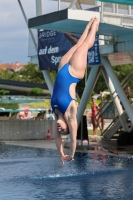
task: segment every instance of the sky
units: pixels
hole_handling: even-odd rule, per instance
[[[28,54],[29,40],[29,33],[26,22],[25,21],[20,8],[17,0],[0,0],[0,62],[1,64],[8,63],[12,63],[19,62],[22,64],[27,64],[29,60]],[[36,0],[21,0],[21,3],[24,9],[27,19],[31,18],[36,16]],[[48,0],[42,0],[42,14],[44,14],[52,12],[58,10],[58,6],[57,2]],[[69,5],[67,3],[64,3],[61,8],[64,9]]]

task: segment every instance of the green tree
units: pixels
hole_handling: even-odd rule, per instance
[[[20,77],[20,81],[30,82],[44,84],[45,82],[43,75],[41,70],[39,70],[38,66],[34,64],[28,63],[30,64],[28,64],[22,69],[18,72],[18,76]]]
[[[13,109],[14,110],[19,109],[19,105],[16,103],[0,103],[0,107],[2,108],[9,109]]]
[[[127,75],[133,68],[133,64],[128,64],[126,65],[122,65],[113,67],[114,71],[120,82],[122,82]],[[133,80],[132,79],[128,81],[127,86],[130,86],[131,88],[131,93],[133,96]]]
[[[92,97],[94,94],[100,93],[98,92],[102,91],[106,90],[107,92],[108,89],[102,73],[100,73],[99,77],[92,93]],[[77,92],[79,95],[81,97],[84,90],[85,84],[85,77],[84,77],[81,82],[78,83],[77,88]],[[88,77],[90,73],[91,67],[87,67],[87,77]]]
[[[21,81],[37,83],[44,84],[45,82],[42,72],[36,64],[34,64],[28,63],[24,68],[17,72],[11,72],[4,70],[0,69],[0,79],[5,79],[10,80]],[[133,64],[130,64],[126,65],[114,66],[113,69],[120,82],[124,79],[129,72],[130,71],[133,69]],[[107,91],[108,89],[102,73],[100,73],[99,77],[93,91],[93,96],[95,93],[99,93],[101,91]],[[85,85],[85,78],[83,78],[83,80],[79,83],[78,84],[76,89],[76,91],[81,98]],[[53,84],[54,82],[57,74],[57,70],[52,70],[50,71],[49,71],[52,82]],[[131,80],[128,84],[131,88],[131,93],[133,96],[133,81]],[[91,67],[87,67],[87,75],[88,77],[91,69]]]
[[[53,84],[55,81],[55,79],[58,71],[56,70],[50,70],[49,73],[50,71],[50,76]]]
[[[10,72],[6,70],[2,70],[1,68],[0,75],[0,79],[3,79],[10,80],[11,72]]]
[[[104,78],[102,73],[100,73],[100,74],[95,87],[94,89],[95,93],[94,91],[95,94],[99,94],[101,90],[102,91],[108,91],[108,87],[107,86]]]
[[[35,95],[37,98],[39,95],[43,95],[43,89],[39,88],[34,88],[30,90],[31,95]]]
[[[10,93],[10,91],[6,90],[0,90],[0,94],[1,96],[0,97],[3,98],[3,95],[6,95]]]
[[[10,93],[10,91],[6,90],[0,90],[0,95],[6,95]]]

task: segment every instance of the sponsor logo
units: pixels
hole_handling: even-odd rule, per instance
[[[43,39],[47,38],[47,39],[52,37],[55,36],[56,36],[56,31],[43,31],[41,32],[40,30],[39,34],[39,38],[45,38]]]
[[[60,62],[62,57],[60,55],[59,57],[51,56],[51,61],[54,65],[58,65],[56,64]]]
[[[39,55],[49,54],[58,53],[59,51],[59,47],[54,47],[50,46],[49,49],[46,45],[44,49],[40,49],[39,51]]]

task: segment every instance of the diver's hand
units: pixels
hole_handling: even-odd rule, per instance
[[[69,161],[73,161],[74,160],[73,156],[68,155],[65,160]]]
[[[64,164],[64,160],[67,160],[67,157],[70,155],[66,155],[62,154],[60,155],[61,159],[63,165]]]
[[[62,154],[60,155],[61,159],[63,165],[64,164],[64,160],[69,161],[70,161],[74,160],[72,156],[68,155],[64,155]]]

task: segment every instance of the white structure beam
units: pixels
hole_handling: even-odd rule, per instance
[[[101,57],[101,61],[108,75],[109,79],[111,79],[112,82],[115,87],[116,91],[117,92],[122,103],[133,125],[133,110],[128,100],[122,87],[114,72],[113,71],[113,70],[107,58],[108,57],[102,56]],[[123,115],[122,114],[119,108],[118,107],[119,111],[119,115]],[[125,122],[123,121],[121,121],[122,125],[125,126],[123,123]],[[118,106],[118,102],[116,102],[116,106]],[[113,90],[112,88],[112,92],[114,92]]]
[[[19,5],[24,18],[27,25],[28,27],[28,21],[25,13],[22,5],[20,0],[18,0],[18,3]],[[36,50],[37,52],[37,45],[33,34],[31,29],[29,27],[29,32],[31,37]]]
[[[47,85],[51,95],[52,95],[53,91],[53,86],[52,81],[50,77],[49,72],[48,70],[42,70],[43,75],[45,79]],[[36,15],[38,16],[42,15],[42,1],[40,0],[36,0]]]
[[[72,0],[68,8],[71,9],[72,9],[77,1],[78,0]]]
[[[81,3],[80,5],[79,0],[77,0],[75,4],[76,8],[80,10],[82,10]]]
[[[81,119],[87,104],[90,98],[95,85],[99,76],[100,70],[99,65],[94,65],[96,66],[92,66],[88,79],[86,83],[86,85],[84,89],[84,91],[82,95],[82,96],[78,110],[77,117],[78,124],[80,123]]]
[[[124,112],[120,103],[120,98],[119,100],[118,95],[115,89],[115,87],[111,79],[110,74],[111,73],[107,73],[108,71],[107,67],[108,68],[110,67],[112,68],[110,64],[109,65],[109,61],[107,66],[107,63],[104,62],[104,56],[103,58],[102,56],[101,61],[104,67],[103,74],[107,85],[110,91],[110,93],[112,97],[112,99],[116,108],[118,112],[119,118],[122,126],[125,132],[126,130],[128,133],[129,129],[130,128],[128,128],[126,119],[124,115]]]

